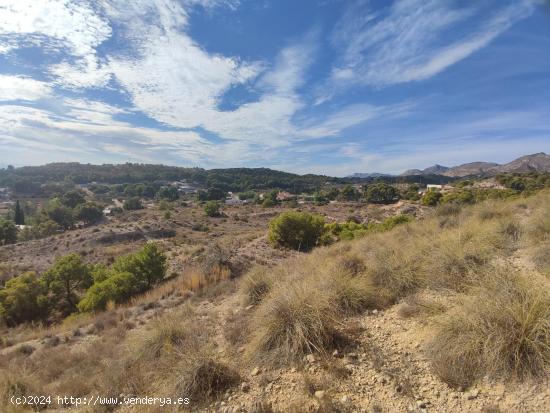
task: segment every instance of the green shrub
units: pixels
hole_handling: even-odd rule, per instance
[[[304,212],[289,211],[281,214],[270,222],[268,238],[272,244],[282,247],[302,251],[309,251],[318,244],[320,239],[324,232],[324,228],[325,222],[323,217],[321,216]]]
[[[61,203],[71,209],[77,207],[77,206],[86,202],[84,197],[82,193],[80,191],[74,190],[70,190],[65,193],[60,199]]]
[[[276,205],[276,201],[270,198],[265,198],[262,203],[262,205],[265,209],[266,208],[272,207]]]
[[[369,225],[369,229],[373,231],[388,231],[392,229],[398,225],[411,222],[413,218],[408,215],[404,214],[399,214],[394,216],[386,218],[382,223],[378,224]]]
[[[457,190],[447,193],[441,197],[440,202],[443,204],[447,203],[464,204],[471,204],[475,202],[475,198],[473,192],[469,190],[465,189],[460,189],[462,190]]]
[[[325,225],[325,230],[332,235],[338,240],[349,240],[361,237],[368,233],[368,228],[366,225],[354,222],[355,221],[349,221],[344,223],[331,223]]]
[[[47,316],[47,310],[44,299],[46,291],[37,274],[33,272],[27,272],[11,279],[7,281],[5,287],[0,290],[0,318],[9,326],[13,326],[25,322],[45,319]]]
[[[139,252],[118,258],[113,265],[114,272],[127,272],[133,274],[136,278],[138,285],[137,289],[142,291],[151,287],[159,282],[165,277],[166,271],[166,256],[155,243],[147,243]]]
[[[442,195],[440,192],[432,190],[428,190],[421,199],[422,204],[428,206],[436,206],[440,201],[442,197]]]
[[[109,301],[120,303],[126,301],[131,297],[150,288],[162,280],[166,273],[166,257],[154,243],[148,243],[139,252],[118,258],[110,270],[104,267],[96,267],[92,273],[95,282],[88,290],[78,305],[78,309],[82,312],[97,311],[104,310]]]
[[[117,303],[124,302],[139,291],[138,289],[140,285],[134,274],[127,272],[115,272],[102,281],[94,283],[87,291],[83,298],[78,304],[78,311],[85,312],[105,310],[107,303],[111,301]]]
[[[207,216],[212,217],[216,217],[220,215],[220,206],[219,202],[213,201],[209,201],[204,205],[204,210]]]
[[[43,209],[42,212],[48,219],[54,221],[56,224],[65,229],[71,228],[73,226],[74,222],[73,212],[71,208],[65,205],[57,198],[52,198]]]

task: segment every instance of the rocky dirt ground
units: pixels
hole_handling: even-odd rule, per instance
[[[304,364],[275,370],[257,363],[242,371],[242,382],[238,390],[228,392],[223,399],[211,405],[208,411],[229,413],[259,411],[259,400],[266,406],[271,406],[275,412],[317,412],[321,411],[336,412],[526,412],[540,413],[550,411],[550,388],[548,382],[531,382],[503,384],[485,380],[477,386],[466,391],[449,387],[435,376],[423,354],[428,337],[422,322],[414,318],[402,317],[399,304],[385,311],[372,311],[367,314],[346,320],[345,324],[356,333],[356,341],[350,348],[337,350],[325,358],[312,355],[307,356]],[[236,313],[252,310],[238,306],[237,296],[233,296],[203,307],[205,317],[216,317],[220,332],[232,317],[231,310]],[[228,362],[235,364],[243,349],[234,354],[227,342],[220,338],[220,352],[225,354]]]

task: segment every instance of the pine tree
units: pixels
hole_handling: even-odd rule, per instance
[[[17,200],[15,207],[15,211],[14,220],[16,225],[24,225],[25,223],[25,219],[23,210],[20,205],[19,200]]]

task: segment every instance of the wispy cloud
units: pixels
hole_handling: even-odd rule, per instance
[[[484,7],[485,3],[467,3],[467,7],[457,8],[456,3],[433,0],[396,0],[387,10],[372,12],[369,3],[364,1],[353,3],[336,26],[333,35],[333,42],[336,47],[343,49],[340,62],[334,66],[331,77],[332,82],[340,85],[359,84],[369,85],[378,87],[426,79],[435,75],[487,45],[516,22],[530,15],[535,8],[531,1],[493,2],[490,7]]]

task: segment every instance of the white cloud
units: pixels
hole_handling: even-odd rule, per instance
[[[51,87],[46,83],[26,77],[5,75],[0,74],[0,101],[21,100],[30,100],[28,101],[37,100],[49,96],[51,93]]]
[[[34,151],[49,148],[42,161],[58,159],[59,151],[65,150],[82,154],[84,160],[94,156],[108,156],[112,154],[100,152],[105,145],[115,145],[126,148],[127,155],[135,157],[139,153],[141,161],[147,158],[149,162],[160,162],[148,153],[157,146],[166,145],[170,151],[178,151],[182,156],[182,160],[197,161],[208,152],[210,144],[193,131],[167,131],[151,128],[133,126],[129,123],[115,120],[112,116],[125,110],[104,103],[84,100],[66,100],[55,112],[18,105],[0,105],[0,128],[3,132],[0,136],[0,144],[14,142]],[[13,150],[13,147],[6,145],[7,150]]]
[[[343,49],[341,62],[334,67],[332,74],[332,82],[339,84],[363,84],[377,86],[383,86],[425,79],[433,76],[484,47],[516,22],[530,15],[534,8],[531,1],[497,2],[494,10],[483,9],[483,3],[469,3],[467,8],[457,9],[452,7],[453,3],[434,0],[398,0],[385,13],[377,14],[369,13],[368,3],[362,2],[351,7],[336,26],[333,36],[334,46]]]
[[[91,54],[77,60],[73,63],[66,61],[53,65],[49,69],[49,73],[57,78],[56,83],[61,86],[68,89],[85,89],[94,87],[99,88],[107,86],[112,76],[111,69],[105,63],[100,61],[95,55]]]
[[[27,46],[40,46],[46,50],[51,49],[65,52],[71,58],[50,67],[49,73],[57,78],[57,83],[67,88],[81,88],[105,86],[109,79],[108,69],[99,61],[96,51],[97,47],[111,36],[112,31],[108,22],[100,16],[96,9],[91,4],[84,2],[75,2],[60,0],[4,0],[0,8],[0,53],[5,53],[11,50]]]
[[[85,2],[72,2],[61,0],[4,0],[0,6],[0,35],[23,35],[18,41],[24,43],[26,38],[32,41],[39,41],[38,36],[43,36],[61,41],[70,49],[72,54],[78,56],[86,56],[95,52],[94,48],[108,38],[111,34],[111,29],[107,22],[100,18],[94,9]],[[5,43],[0,37],[0,44]]]

